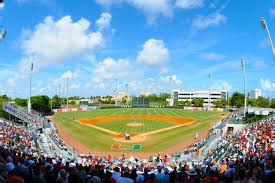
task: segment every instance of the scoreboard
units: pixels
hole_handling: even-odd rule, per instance
[[[133,97],[132,100],[132,105],[135,106],[149,106],[149,98],[137,97]]]

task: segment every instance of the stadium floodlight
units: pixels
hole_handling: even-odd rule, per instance
[[[5,28],[4,27],[1,31],[0,36],[0,41],[1,41],[5,38],[7,33],[7,29]]]
[[[30,76],[29,80],[30,78],[29,83],[29,92],[28,107],[28,113],[31,113],[31,90],[32,86],[31,88],[32,80],[32,76],[33,66],[33,62],[31,62],[30,69]]]
[[[68,76],[66,79],[67,89],[67,93],[66,91],[67,95],[67,108],[69,108],[69,103],[68,100],[69,102],[68,97],[69,99],[68,94],[69,90],[68,92],[69,88],[69,80],[68,82],[69,78]]]
[[[270,45],[272,52],[272,54],[275,60],[275,51],[272,40],[268,27],[268,26],[264,18],[262,16],[260,20],[262,26],[264,30],[266,30],[268,37]]]
[[[243,58],[241,58],[241,64],[243,69],[244,83],[244,118],[246,114],[247,102],[246,87],[246,73],[245,66],[245,62]]]

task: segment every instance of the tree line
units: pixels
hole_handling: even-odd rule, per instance
[[[32,109],[40,112],[45,114],[51,112],[51,107],[52,109],[61,108],[62,104],[66,104],[67,100],[66,98],[60,98],[57,94],[51,99],[45,95],[39,95],[31,97]],[[244,94],[238,92],[234,92],[230,98],[229,96],[229,102],[225,99],[217,100],[212,103],[217,107],[221,107],[225,108],[229,103],[229,106],[241,107],[244,106]],[[247,98],[247,106],[269,108],[267,107],[275,108],[275,99],[270,99],[262,97],[258,97],[257,99],[253,99]],[[156,105],[167,105],[166,99],[171,97],[169,93],[160,93],[159,95],[155,94],[151,94],[147,96],[141,95],[139,97],[149,98],[150,102]],[[0,117],[5,115],[3,111],[2,102],[6,102],[13,101],[18,105],[23,107],[27,107],[28,99],[18,98],[12,99],[6,95],[2,95],[0,98]],[[203,99],[194,99],[191,101],[174,101],[174,106],[190,106],[203,107]],[[115,102],[112,96],[108,95],[103,97],[97,96],[91,96],[90,99],[97,100],[101,102],[101,103],[105,103],[114,104]],[[69,97],[70,103],[68,104],[75,105],[75,100],[79,100],[83,98],[78,96]],[[122,97],[122,104],[127,104],[127,96]]]

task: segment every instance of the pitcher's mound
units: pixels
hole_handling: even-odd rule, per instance
[[[130,134],[131,138],[131,140],[125,140],[125,138],[123,134],[118,134],[120,135],[114,136],[113,140],[118,141],[116,142],[131,143],[141,142],[144,141],[146,138],[147,137],[141,134]]]
[[[143,124],[141,123],[129,123],[125,125],[128,125],[126,126],[134,127],[143,126]]]

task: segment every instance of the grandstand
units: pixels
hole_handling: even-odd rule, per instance
[[[0,120],[2,136],[0,152],[1,162],[1,178],[7,181],[16,179],[19,182],[35,182],[38,180],[46,182],[60,182],[64,181],[75,182],[107,182],[111,181],[116,182],[146,182],[153,179],[157,182],[214,182],[253,181],[270,182],[274,177],[275,171],[274,146],[272,146],[272,137],[274,137],[274,129],[273,125],[275,116],[271,114],[267,116],[263,119],[252,124],[247,125],[242,129],[235,132],[231,130],[221,133],[221,129],[229,122],[231,118],[242,114],[242,110],[237,110],[211,128],[205,138],[193,144],[179,152],[171,155],[161,154],[155,157],[148,157],[148,159],[143,159],[131,156],[127,157],[122,154],[120,157],[107,156],[102,158],[99,154],[79,154],[69,147],[58,135],[55,130],[52,130],[53,124],[50,122],[45,125],[45,118],[33,110],[29,115],[26,110],[10,103],[4,103],[3,109],[12,116],[11,119],[21,119],[26,125],[20,125],[9,120]],[[40,128],[44,128],[43,133],[37,133]]]

